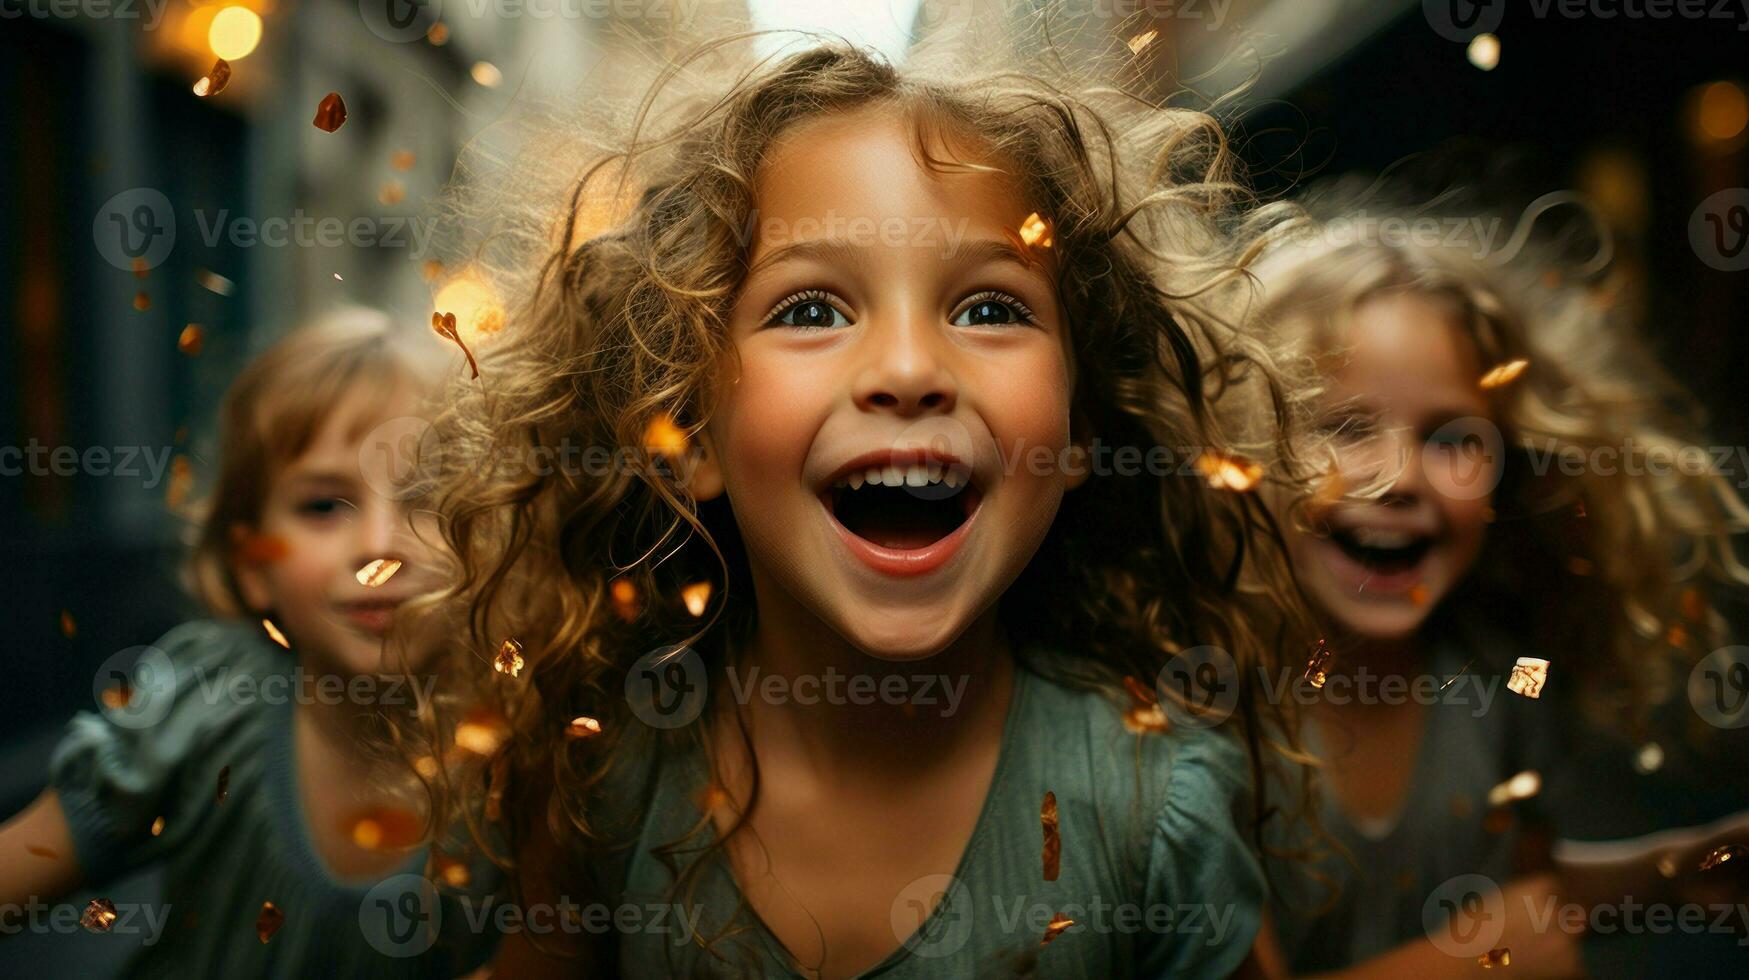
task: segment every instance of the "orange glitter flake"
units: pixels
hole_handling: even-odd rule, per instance
[[[1075,920],[1069,918],[1058,912],[1047,925],[1039,945],[1042,947],[1047,945],[1069,928],[1075,924]]]
[[[280,629],[269,619],[262,619],[261,624],[268,637],[275,643],[286,649],[290,649],[289,641]]]
[[[1732,861],[1740,859],[1749,854],[1749,850],[1740,845],[1728,844],[1714,848],[1702,859],[1698,867],[1702,871],[1710,871]]]
[[[204,331],[201,325],[196,323],[188,323],[179,334],[177,344],[178,350],[189,356],[196,356],[201,353],[204,343]]]
[[[355,573],[355,577],[360,584],[370,588],[377,588],[384,584],[400,570],[403,564],[402,560],[390,558],[377,558],[363,566]]]
[[[337,92],[330,92],[319,102],[313,121],[315,127],[325,132],[331,133],[337,131],[347,120],[347,111],[343,99]]]
[[[1484,390],[1502,387],[1515,381],[1525,370],[1529,365],[1529,361],[1525,359],[1515,359],[1496,366],[1487,371],[1478,381],[1478,386]]]
[[[525,660],[522,654],[523,648],[522,644],[513,638],[506,638],[501,645],[494,661],[494,669],[499,672],[518,678],[525,665]]]
[[[707,608],[712,591],[712,584],[708,581],[701,581],[682,588],[681,595],[684,606],[693,617],[702,617]]]
[[[1059,833],[1059,817],[1057,800],[1053,792],[1047,791],[1041,805],[1041,824],[1043,835],[1042,861],[1043,869],[1043,881],[1053,881],[1058,880],[1060,869],[1061,843]]]
[[[110,931],[118,917],[114,903],[106,898],[95,898],[88,903],[81,916],[79,924],[89,931],[103,933]]]
[[[1477,961],[1480,966],[1487,969],[1510,966],[1511,962],[1511,956],[1509,947],[1499,947],[1490,950],[1478,957]]]
[[[68,610],[62,609],[60,612],[59,624],[60,630],[64,637],[71,639],[77,635],[77,627],[75,619]]]
[[[256,932],[261,943],[266,944],[269,940],[284,924],[285,914],[270,901],[264,901],[256,922]]]
[[[1330,663],[1332,655],[1326,640],[1321,638],[1317,643],[1316,647],[1309,659],[1304,674],[1304,678],[1314,689],[1322,689],[1327,682]]]
[[[587,716],[577,716],[568,723],[565,733],[572,738],[587,738],[601,733],[602,729],[601,723],[597,719]]]
[[[1203,452],[1195,462],[1195,468],[1206,480],[1210,488],[1244,492],[1251,490],[1262,477],[1263,471],[1262,465],[1238,455],[1210,449]]]
[[[218,94],[226,88],[231,78],[232,72],[230,64],[224,58],[218,58],[212,68],[193,85],[193,93],[199,97],[209,97]]]

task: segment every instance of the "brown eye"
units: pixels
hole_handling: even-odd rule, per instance
[[[785,299],[776,306],[766,320],[768,326],[780,325],[809,329],[819,329],[849,325],[852,321],[830,302],[826,294],[818,290],[808,290]]]
[[[988,291],[979,294],[953,318],[952,323],[959,326],[996,325],[1015,323],[1037,323],[1036,319],[1029,308],[1017,298],[1005,293]]]

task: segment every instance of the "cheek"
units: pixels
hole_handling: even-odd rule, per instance
[[[731,491],[737,486],[754,486],[787,476],[794,478],[810,444],[815,407],[830,395],[821,371],[808,371],[805,365],[787,363],[784,358],[743,356],[741,373],[720,401],[710,431],[723,450],[725,477]]]
[[[979,412],[997,442],[998,451],[1006,454],[1018,448],[1022,453],[1036,446],[1046,447],[1056,455],[1068,445],[1070,433],[1069,388],[1064,364],[1060,357],[1041,351],[1028,357],[1011,359],[1000,368],[981,372],[976,381]],[[1020,473],[1028,473],[1028,468],[1022,467]]]

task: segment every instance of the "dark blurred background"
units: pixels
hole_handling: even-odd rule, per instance
[[[12,813],[42,788],[47,755],[70,713],[91,706],[98,664],[197,613],[174,579],[187,506],[210,474],[212,419],[225,385],[244,360],[302,317],[338,303],[368,302],[423,321],[435,292],[461,281],[421,247],[421,204],[448,181],[458,147],[492,120],[519,90],[588,84],[613,97],[621,30],[648,36],[707,34],[753,26],[822,26],[867,38],[902,58],[906,35],[966,29],[967,18],[1026,16],[1034,4],[954,0],[919,11],[914,0],[712,0],[572,5],[573,16],[506,16],[465,0],[408,5],[395,0],[157,0],[101,5],[0,0],[0,304],[0,447],[105,447],[108,466],[0,476],[0,632],[11,650],[0,694],[0,812]],[[1411,158],[1436,158],[1510,210],[1559,187],[1586,191],[1610,221],[1645,324],[1660,356],[1711,408],[1714,439],[1740,445],[1749,435],[1749,408],[1738,394],[1749,274],[1690,231],[1705,200],[1720,213],[1745,205],[1749,12],[1708,2],[1694,7],[1709,16],[1627,17],[1619,4],[1557,5],[1379,0],[1085,0],[1067,7],[1096,24],[1089,45],[1157,33],[1137,59],[1162,87],[1215,66],[1240,38],[1266,53],[1236,129],[1241,152],[1263,190],[1289,194],[1332,174],[1385,172]],[[369,219],[342,243],[262,244],[231,233],[237,221]],[[99,970],[119,948],[28,935],[0,943],[0,972],[86,955]],[[191,90],[218,51],[229,53],[234,75],[225,91],[202,99]],[[334,134],[310,125],[326,92],[343,92],[351,119]],[[1245,64],[1217,68],[1199,87],[1218,90],[1250,73]]]

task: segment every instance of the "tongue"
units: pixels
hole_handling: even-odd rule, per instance
[[[859,527],[851,528],[853,533],[880,546],[892,549],[907,550],[923,548],[945,537],[947,532],[933,522],[926,523],[889,518],[864,523]]]

